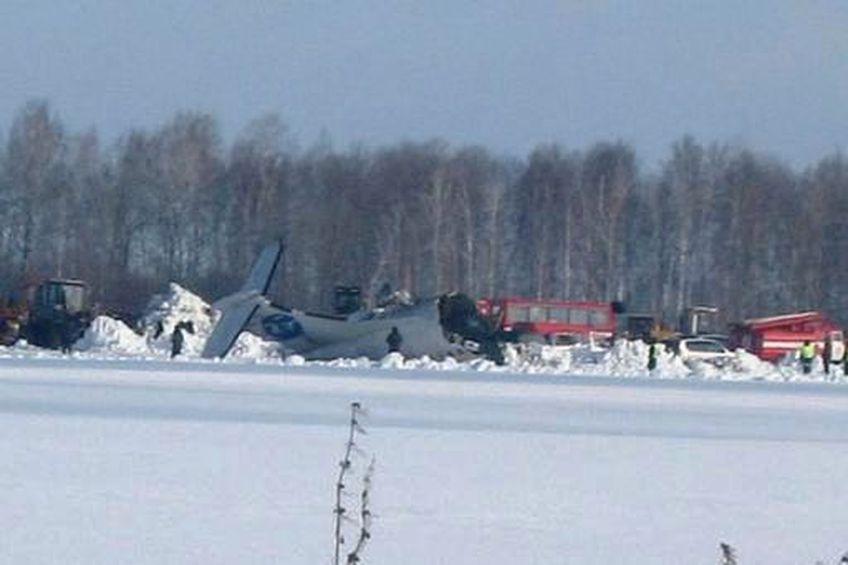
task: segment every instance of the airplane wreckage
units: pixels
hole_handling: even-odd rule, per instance
[[[262,250],[241,290],[219,300],[213,305],[221,315],[205,345],[202,355],[207,358],[225,358],[242,331],[247,331],[267,340],[279,342],[283,353],[301,355],[308,359],[328,359],[364,356],[377,360],[388,354],[387,337],[394,327],[403,336],[399,349],[404,356],[429,356],[434,358],[474,355],[483,356],[499,364],[505,361],[493,327],[478,311],[473,299],[459,293],[449,293],[412,303],[398,302],[370,310],[357,309],[345,315],[331,315],[311,313],[274,304],[265,296],[284,251],[282,243],[273,243]]]

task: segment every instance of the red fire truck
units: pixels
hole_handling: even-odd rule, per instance
[[[485,298],[478,301],[478,308],[482,314],[491,320],[504,339],[515,341],[542,341],[561,344],[572,343],[593,339],[608,340],[612,338],[617,326],[615,303],[604,302],[543,300],[511,297],[494,299]]]
[[[819,352],[823,351],[825,342],[828,338],[831,340],[834,358],[841,357],[844,345],[842,330],[834,323],[829,320],[820,312],[812,311],[763,318],[749,319],[731,326],[729,345],[731,349],[742,348],[765,360],[774,361],[788,354],[795,354],[806,340],[812,342]]]

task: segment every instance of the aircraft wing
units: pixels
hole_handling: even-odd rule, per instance
[[[220,318],[206,342],[201,357],[208,358],[222,358],[226,356],[241,332],[255,312],[259,307],[258,300],[248,300],[237,305],[224,309]]]

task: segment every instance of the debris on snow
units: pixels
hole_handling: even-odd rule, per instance
[[[737,350],[732,359],[720,367],[704,362],[685,362],[661,344],[656,370],[647,370],[648,345],[640,341],[617,340],[611,347],[600,347],[594,344],[553,346],[540,344],[504,344],[505,365],[499,366],[484,358],[434,360],[426,356],[419,358],[406,358],[396,352],[375,361],[364,357],[337,359],[330,361],[308,361],[299,355],[283,356],[277,343],[269,342],[244,331],[236,341],[227,359],[233,362],[271,362],[293,367],[308,365],[351,368],[380,368],[391,370],[472,371],[557,375],[571,375],[634,378],[684,378],[704,380],[719,380],[824,381],[826,376],[820,362],[809,376],[801,374],[792,358],[787,358],[776,365],[763,361],[744,350]],[[195,333],[184,332],[183,359],[198,359],[219,315],[203,298],[172,282],[167,291],[152,298],[135,331],[121,321],[105,316],[98,316],[73,348],[75,354],[87,356],[168,358],[170,354],[172,332],[178,323],[189,323]],[[59,354],[29,346],[22,340],[12,347],[0,347],[0,356],[50,356]],[[841,368],[831,374],[829,380],[841,382],[845,380]]]

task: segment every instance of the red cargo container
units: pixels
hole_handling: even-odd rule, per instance
[[[829,320],[820,312],[813,311],[762,318],[750,319],[740,323],[731,325],[729,346],[733,349],[742,348],[765,360],[774,361],[788,354],[795,354],[806,340],[815,344],[819,352],[823,351],[825,340],[829,337],[834,342],[843,343],[843,332],[837,325]]]

